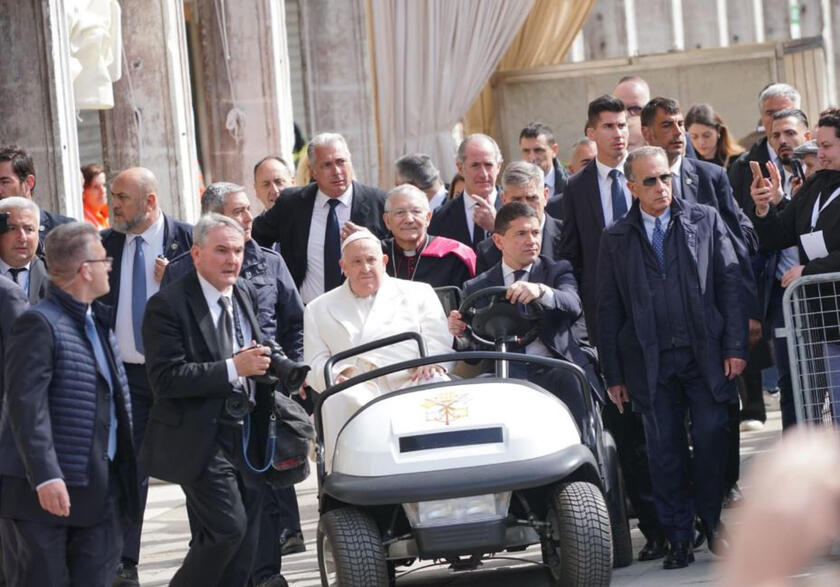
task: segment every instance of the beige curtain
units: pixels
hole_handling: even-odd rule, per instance
[[[528,17],[497,67],[495,71],[503,71],[561,64],[594,4],[596,0],[536,0]],[[481,132],[494,136],[498,136],[492,89],[488,81],[464,118],[465,133]]]
[[[442,180],[448,181],[455,172],[455,143],[451,133],[452,127],[465,115],[510,45],[533,6],[534,0],[368,0],[371,14],[372,52],[376,85],[376,112],[381,152],[380,183],[384,188],[394,184],[394,160],[407,152],[428,153],[441,171]]]

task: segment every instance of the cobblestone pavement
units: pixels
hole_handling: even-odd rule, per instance
[[[186,552],[189,536],[183,494],[178,486],[153,483],[146,512],[141,554],[140,572],[141,584],[145,587],[166,585],[180,564]],[[472,585],[486,587],[517,585],[523,587],[548,585],[544,569],[534,564],[540,560],[539,548],[535,547],[518,555],[518,560],[491,561],[484,564],[479,572],[456,575],[444,567],[426,567],[427,563],[416,564],[410,573],[398,579],[398,585],[410,586],[427,585]],[[716,570],[713,556],[704,548],[697,552],[697,562],[686,569],[675,571],[663,571],[659,561],[644,563],[636,562],[628,567],[614,571],[612,584],[616,586],[648,587],[715,584]],[[307,552],[283,558],[283,573],[294,587],[319,586],[314,538],[317,521],[315,478],[311,476],[297,489],[302,518],[302,528],[307,544]],[[763,431],[742,433],[742,474],[752,456],[770,449],[780,435],[780,416],[775,398],[768,397],[768,424]],[[836,568],[826,560],[798,576],[795,583],[814,585]],[[632,532],[636,553],[645,541],[635,527]],[[749,498],[749,487],[741,486],[745,494]]]

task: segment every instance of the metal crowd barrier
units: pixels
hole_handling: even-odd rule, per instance
[[[840,272],[802,277],[787,287],[783,299],[783,306],[785,326],[783,333],[777,328],[776,336],[786,336],[791,370],[791,379],[797,422],[803,424],[821,424],[835,426],[840,420]]]

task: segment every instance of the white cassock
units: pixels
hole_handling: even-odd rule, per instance
[[[306,306],[304,314],[304,361],[312,367],[306,382],[319,393],[325,391],[324,366],[331,356],[347,349],[407,331],[416,332],[423,336],[429,356],[452,352],[452,337],[448,330],[446,316],[435,292],[428,284],[392,278],[385,275],[377,293],[373,296],[362,299],[353,293],[347,281],[339,287],[321,295]],[[328,467],[330,463],[337,433],[348,419],[363,405],[383,393],[412,385],[410,372],[400,371],[353,387],[329,398],[324,405],[322,414]],[[347,366],[354,366],[361,372],[367,372],[377,368],[419,357],[417,344],[412,340],[370,351],[333,365],[333,380]],[[452,363],[440,365],[448,370]]]

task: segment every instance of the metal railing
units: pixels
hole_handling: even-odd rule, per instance
[[[776,336],[786,336],[791,372],[791,379],[797,422],[801,424],[821,424],[834,425],[840,421],[840,272],[801,277],[787,287],[783,299],[785,329],[781,332],[777,329]]]

